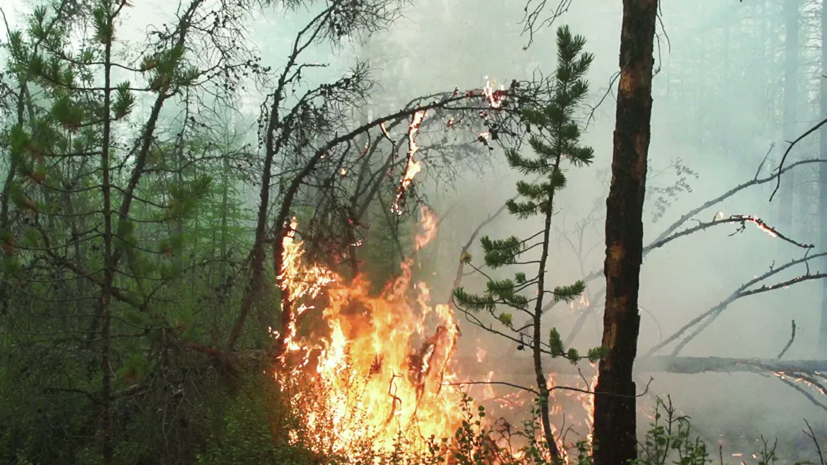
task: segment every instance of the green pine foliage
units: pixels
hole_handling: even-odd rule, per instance
[[[529,249],[548,248],[550,220],[554,210],[555,194],[567,185],[563,166],[584,167],[591,163],[594,156],[593,148],[581,145],[581,125],[574,116],[588,94],[589,87],[585,77],[594,56],[583,51],[586,38],[572,34],[566,25],[557,30],[558,57],[550,104],[542,108],[526,108],[522,115],[530,130],[528,142],[534,156],[528,156],[515,149],[506,150],[506,161],[511,168],[535,180],[531,181],[521,180],[516,183],[517,196],[505,203],[509,212],[520,220],[539,216],[545,219],[546,229],[526,239],[513,236],[503,239],[484,237],[480,240],[486,267],[494,269],[510,266],[524,267],[531,264],[520,259]],[[544,267],[529,278],[524,271],[515,272],[513,279],[490,279],[483,294],[470,294],[463,287],[454,290],[454,297],[458,304],[471,311],[490,313],[508,329],[514,329],[514,311],[531,316],[542,309],[543,295],[534,295],[540,279],[545,273]],[[559,286],[550,291],[553,302],[572,302],[585,291],[585,281],[579,280],[572,284]],[[582,358],[576,350],[564,348],[556,329],[552,329],[548,349],[552,356],[563,357],[575,362]],[[599,348],[588,351],[587,359],[597,360],[602,352]],[[470,263],[471,257],[467,255],[464,260]]]

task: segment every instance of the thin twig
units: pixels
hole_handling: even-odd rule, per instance
[[[787,149],[785,150],[778,168],[777,169],[780,173],[783,167],[787,157],[790,152],[795,145],[802,140],[818,130],[821,127],[827,123],[827,118],[825,118],[802,134],[798,138],[791,142]],[[770,203],[776,194],[780,187],[780,182],[781,178],[779,175],[775,187],[769,199]]]
[[[805,418],[804,421],[808,428],[809,432],[804,431],[806,435],[812,439],[815,445],[818,455],[820,461],[820,465],[825,465],[825,459],[822,453],[819,442],[811,426]]]
[[[792,325],[791,336],[789,340],[777,357],[780,360],[783,356],[791,346],[793,344],[796,334],[796,325],[794,320],[792,320]]]

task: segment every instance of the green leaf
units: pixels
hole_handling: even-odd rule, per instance
[[[552,328],[549,333],[549,344],[552,356],[557,357],[565,354],[565,350],[563,344],[561,336],[556,328]]]
[[[95,35],[96,40],[101,44],[106,44],[113,40],[113,27],[109,11],[109,3],[105,3],[96,7],[93,11],[93,22],[96,34]]]
[[[498,320],[505,326],[509,328],[513,328],[513,316],[509,313],[502,313],[498,316]]]
[[[493,312],[496,306],[493,296],[487,295],[480,296],[476,295],[467,294],[464,289],[464,288],[460,287],[455,289],[453,295],[455,300],[462,306],[473,312],[477,312],[484,311]]]
[[[135,99],[129,89],[130,84],[128,81],[117,85],[116,92],[114,101],[112,105],[115,119],[122,119],[130,113],[135,103]]]
[[[553,292],[555,301],[564,301],[567,303],[571,302],[585,291],[585,283],[583,280],[579,280],[570,286],[561,286],[555,287]]]
[[[593,363],[597,362],[605,355],[606,351],[605,347],[601,346],[601,347],[592,348],[588,350],[587,357],[589,361]]]
[[[491,240],[488,236],[484,236],[481,240],[481,245],[485,253],[484,258],[486,265],[495,268],[516,263],[517,259],[524,248],[522,243],[517,237],[513,236],[506,239],[498,240]]]

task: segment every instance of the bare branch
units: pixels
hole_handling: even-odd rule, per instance
[[[792,320],[791,323],[791,336],[789,340],[779,354],[777,358],[781,359],[785,353],[786,353],[793,343],[796,335],[796,325],[794,320]]]

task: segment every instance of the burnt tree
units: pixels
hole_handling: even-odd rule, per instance
[[[635,385],[632,372],[636,353],[640,319],[638,311],[638,289],[643,247],[643,229],[642,220],[652,104],[653,44],[658,0],[624,0],[620,55],[620,75],[617,98],[616,124],[613,146],[612,179],[607,201],[605,274],[607,283],[602,344],[605,351],[599,365],[599,376],[596,388],[594,433],[595,445],[594,457],[596,465],[623,464],[636,457]]]

